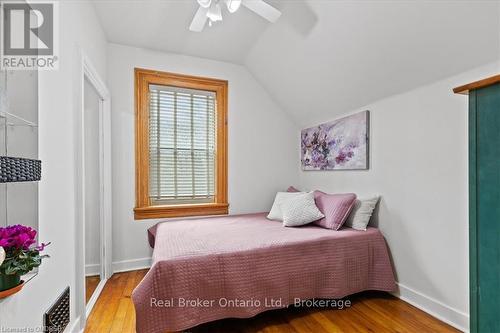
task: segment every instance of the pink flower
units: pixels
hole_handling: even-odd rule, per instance
[[[36,250],[40,252],[44,250],[46,246],[50,245],[52,243],[48,242],[50,243],[42,243],[35,247]]]
[[[37,231],[30,227],[21,225],[12,225],[0,229],[0,246],[7,250],[11,249],[28,250],[32,245],[36,243],[36,239]],[[36,248],[40,248],[40,252],[47,245],[42,243],[42,244]]]

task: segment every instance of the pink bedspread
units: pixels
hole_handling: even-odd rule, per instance
[[[154,241],[153,266],[132,294],[136,312],[136,328],[138,333],[151,333],[183,330],[210,321],[231,317],[243,318],[253,316],[261,312],[293,304],[295,299],[328,298],[340,298],[365,290],[394,291],[395,283],[385,241],[378,229],[369,227],[367,231],[358,231],[348,228],[335,231],[314,226],[295,228],[285,228],[278,222],[266,220],[264,213],[256,214],[163,222],[153,228],[150,241]]]

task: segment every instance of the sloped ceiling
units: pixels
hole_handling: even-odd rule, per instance
[[[388,96],[500,59],[499,51],[500,35],[499,17],[500,13],[498,2],[464,1],[308,1],[309,5],[317,16],[317,23],[307,35],[301,35],[282,22],[272,25],[260,38],[246,60],[246,65],[282,106],[288,112],[302,125],[323,118],[328,119]]]
[[[102,0],[95,3],[104,29],[110,42],[232,62],[245,65],[282,107],[301,126],[320,119],[326,120],[372,102],[500,59],[500,7],[498,1],[435,1],[413,0],[388,1],[286,0],[269,0],[284,13],[277,23],[271,24],[244,8],[231,15],[225,15],[223,23],[205,29],[201,34],[188,31],[189,23],[197,7],[196,0],[164,1],[118,1]]]
[[[109,41],[114,43],[200,57],[241,64],[259,37],[268,25],[265,20],[247,10],[242,9],[231,15],[225,15],[223,24],[215,24],[210,29],[207,25],[202,33],[190,32],[188,28],[198,7],[197,0],[95,0],[94,4],[104,30]]]

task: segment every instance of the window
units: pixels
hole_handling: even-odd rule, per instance
[[[135,69],[136,106],[136,206],[134,210],[136,219],[223,214],[228,213],[227,192],[227,81],[139,69]]]

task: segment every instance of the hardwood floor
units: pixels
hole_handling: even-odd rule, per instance
[[[198,333],[234,332],[249,333],[255,332],[284,333],[324,333],[328,332],[343,333],[374,332],[378,333],[389,332],[416,332],[421,333],[428,332],[439,333],[459,331],[416,308],[388,294],[379,292],[367,292],[348,297],[352,302],[352,306],[343,310],[329,309],[292,308],[265,312],[253,318],[247,319],[227,319],[205,324],[189,330],[189,332]],[[131,297],[132,291],[145,275],[147,270],[136,271],[114,274],[104,288],[88,320],[85,332],[90,333],[97,333],[118,332],[131,333],[135,332],[135,312]]]
[[[96,275],[98,276],[88,276],[85,278],[86,296],[86,303],[88,303],[88,302],[98,285],[100,281],[100,276]]]

